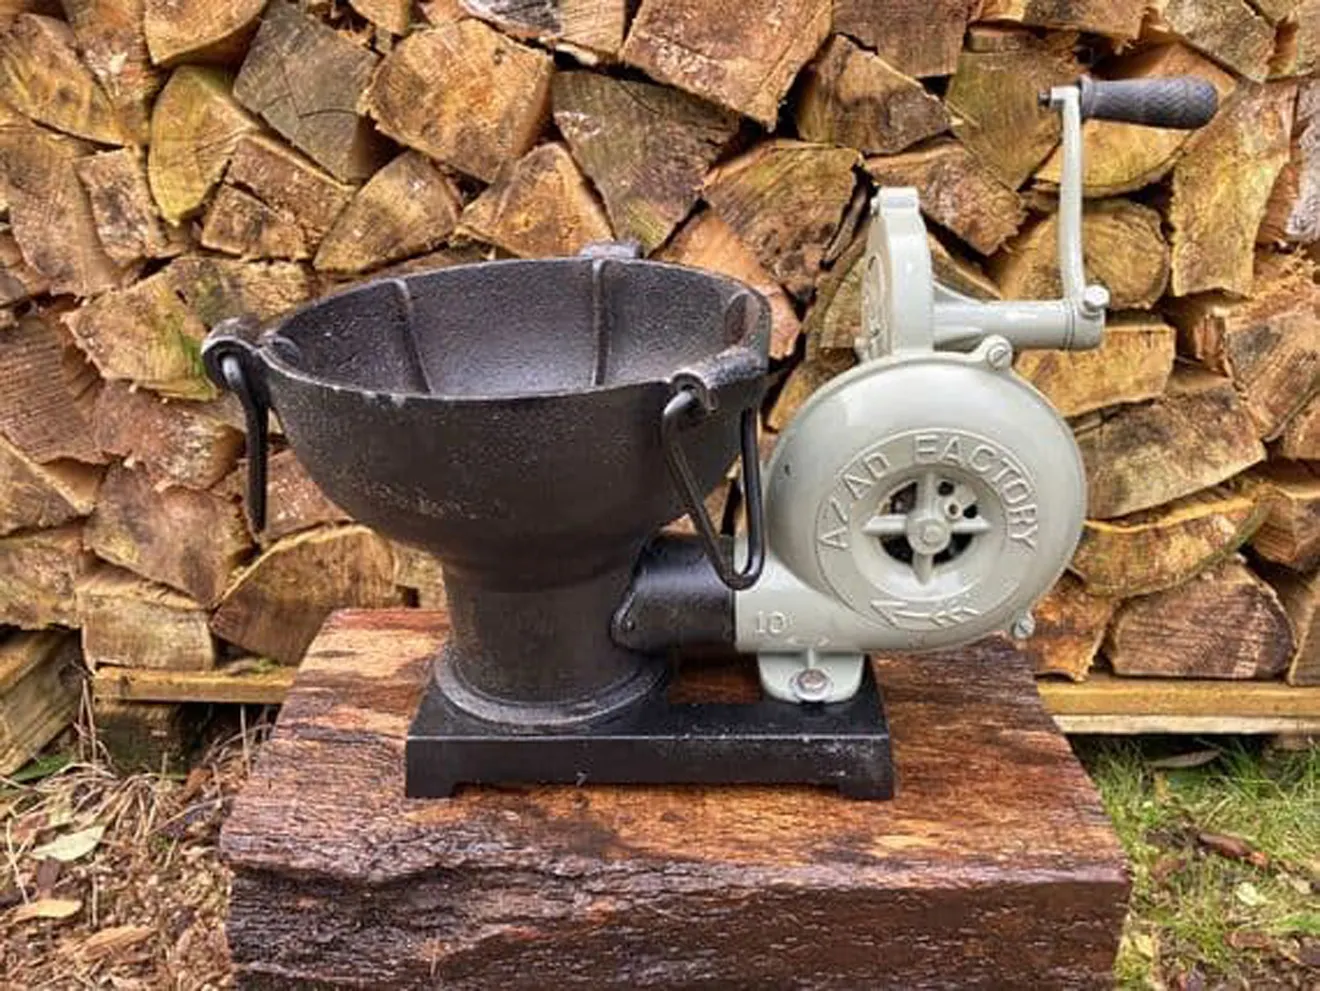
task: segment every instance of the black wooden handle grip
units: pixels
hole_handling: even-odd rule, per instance
[[[1175,77],[1158,79],[1098,81],[1087,78],[1081,79],[1080,110],[1083,118],[1117,121],[1156,127],[1190,130],[1203,126],[1214,117],[1218,106],[1218,94],[1213,85],[1198,77]]]

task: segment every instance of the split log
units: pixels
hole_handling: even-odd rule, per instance
[[[1173,167],[1175,160],[1194,132],[1090,119],[1083,124],[1083,195],[1099,198],[1131,192],[1161,180]],[[1126,79],[1156,79],[1191,75],[1212,83],[1216,88],[1221,103],[1227,101],[1238,85],[1235,77],[1180,43],[1168,42],[1119,59],[1105,68],[1107,77]],[[1036,180],[1049,189],[1057,189],[1061,177],[1062,149],[1057,148],[1036,173]]]
[[[1299,84],[1293,127],[1294,134],[1289,159],[1280,171],[1269,200],[1256,238],[1259,243],[1282,242],[1308,244],[1320,240],[1320,80],[1311,79]],[[1315,16],[1320,23],[1320,12]]]
[[[1286,20],[1278,25],[1274,54],[1269,65],[1269,74],[1271,78],[1303,76],[1315,73],[1320,67],[1320,0],[1301,0]]]
[[[657,260],[702,268],[738,279],[762,294],[769,302],[772,322],[770,352],[773,358],[783,358],[792,355],[801,327],[790,299],[774,278],[761,265],[757,258],[718,215],[710,210],[703,210],[684,224],[669,244],[656,255]]]
[[[1065,574],[1045,596],[1031,610],[1035,621],[1035,633],[1020,646],[1037,675],[1061,675],[1075,682],[1085,681],[1101,646],[1106,629],[1118,603],[1115,599],[1102,597],[1091,593],[1075,577]]]
[[[174,670],[208,670],[215,666],[216,650],[208,625],[208,613],[197,602],[175,591],[114,567],[100,566],[81,581],[76,596],[84,659],[91,670],[102,664]]]
[[[143,25],[147,44],[152,60],[158,64],[171,65],[181,62],[235,62],[246,47],[265,4],[265,0],[144,0]]]
[[[18,319],[13,327],[0,331],[0,409],[0,432],[30,459],[43,463],[65,458],[96,463],[105,459],[93,439],[92,412],[99,377],[53,314],[36,312]]]
[[[856,365],[856,356],[850,351],[823,351],[811,355],[796,365],[784,383],[775,399],[766,419],[766,425],[770,431],[782,432],[797,412],[821,386],[835,376]]]
[[[456,225],[462,204],[459,192],[452,181],[419,153],[407,150],[379,171],[357,193],[342,212],[323,240],[315,258],[315,267],[320,270],[347,273],[360,273],[393,261],[430,250],[445,240]]]
[[[27,264],[48,280],[50,292],[86,297],[121,284],[126,275],[101,248],[89,199],[74,170],[76,160],[88,152],[85,144],[30,125],[0,125],[0,186],[7,187],[10,228]]]
[[[1288,421],[1280,435],[1278,452],[1282,457],[1295,460],[1320,460],[1320,394],[1308,400]]]
[[[1255,494],[1212,489],[1157,508],[1112,520],[1087,520],[1070,568],[1093,594],[1125,598],[1150,594],[1178,586],[1232,556],[1253,534],[1265,518],[1265,507]]]
[[[10,233],[0,228],[0,306],[9,306],[26,301],[47,291],[49,287],[49,280],[25,261],[17,241]]]
[[[0,31],[7,30],[15,18],[25,13],[34,13],[51,16],[58,16],[60,9],[59,0],[0,0]]]
[[[1016,233],[1024,218],[1024,210],[1019,195],[999,180],[990,169],[957,140],[945,140],[922,149],[893,156],[867,158],[865,168],[879,186],[912,186],[917,189],[924,214],[956,235],[981,254],[991,255]]]
[[[1242,84],[1228,105],[1221,109],[1214,121],[1192,138],[1173,171],[1172,194],[1168,217],[1172,232],[1172,294],[1180,296],[1219,288],[1242,295],[1250,293],[1255,242],[1277,176],[1289,158],[1295,83],[1277,83],[1261,86]]]
[[[1274,439],[1315,392],[1320,366],[1320,289],[1304,274],[1286,273],[1276,278],[1260,271],[1250,287],[1255,298],[1239,301],[1212,294],[1194,297],[1166,307],[1170,319],[1179,327],[1181,349],[1211,369],[1231,376],[1262,439]]]
[[[1170,268],[1169,248],[1162,235],[1162,221],[1158,211],[1122,198],[1088,204],[1084,212],[1082,235],[1084,263],[1088,277],[1108,287],[1111,306],[1116,309],[1148,308],[1163,296],[1168,283]],[[1028,223],[988,264],[988,270],[998,284],[1005,299],[1051,299],[1063,294],[1058,261],[1058,215],[1054,213]]]
[[[636,67],[655,80],[695,94],[746,115],[772,131],[778,120],[780,105],[801,68],[810,60],[830,32],[831,4],[828,0],[753,0],[701,4],[686,0],[642,0],[620,54],[623,61]]]
[[[201,489],[212,487],[232,470],[243,447],[243,434],[227,423],[212,405],[186,402],[166,402],[149,391],[132,389],[122,383],[108,382],[101,390],[96,402],[94,417],[94,439],[100,450],[124,458],[128,467],[140,466],[159,481]]]
[[[50,631],[39,633],[15,633],[0,640],[0,775],[10,776],[35,756],[74,720],[82,697],[83,678],[77,637],[68,632]]]
[[[211,628],[216,635],[260,655],[287,664],[297,664],[321,626],[334,609],[347,606],[374,608],[400,604],[402,599],[393,581],[394,565],[389,543],[364,527],[354,525],[299,533],[275,543],[234,579],[212,617]]]
[[[219,69],[188,65],[175,70],[156,99],[152,113],[148,165],[149,183],[156,203],[165,221],[176,224],[198,212],[223,174],[240,139],[261,127],[230,94],[230,77]]]
[[[1260,571],[1276,592],[1290,621],[1295,637],[1295,651],[1286,673],[1288,684],[1300,686],[1320,685],[1320,591],[1320,574],[1301,575],[1287,568],[1264,564]]]
[[[407,33],[411,22],[411,0],[350,0],[350,4],[354,10],[377,27],[394,35],[403,35]]]
[[[262,202],[298,222],[309,250],[314,251],[353,195],[353,188],[338,181],[280,142],[259,133],[242,137],[234,150],[225,178],[226,182],[250,193]]]
[[[978,13],[981,21],[1003,22],[1035,27],[1088,32],[1126,41],[1136,40],[1140,32],[1146,0],[1057,0],[984,0]]]
[[[286,449],[271,456],[268,462],[266,527],[262,532],[252,536],[264,547],[284,537],[322,524],[350,522],[348,515],[329,500],[304,469],[292,450]],[[246,469],[231,473],[216,490],[217,494],[245,500],[247,489]]]
[[[1058,114],[1039,105],[1039,94],[1052,86],[1074,82],[1082,71],[1071,50],[1068,36],[1056,36],[1040,40],[1024,38],[1009,51],[964,51],[959,58],[956,72],[950,83],[945,102],[955,118],[954,133],[1007,186],[1016,190],[1047,158],[1059,140]]]
[[[834,35],[804,74],[805,82],[797,100],[796,117],[797,132],[806,140],[850,147],[866,153],[894,154],[948,129],[951,122],[943,103],[913,78],[902,73],[841,35]]]
[[[458,229],[459,233],[491,244],[521,257],[548,257],[574,255],[591,242],[611,240],[612,234],[607,216],[563,144],[553,143],[538,147],[516,163],[462,211]]]
[[[95,76],[115,110],[125,138],[134,144],[145,145],[148,139],[150,104],[164,79],[152,65],[147,46],[144,27],[144,0],[60,0],[82,60]]]
[[[834,0],[833,29],[855,39],[900,71],[914,77],[948,76],[955,71],[970,16],[980,6],[967,0]]]
[[[1276,25],[1290,18],[1296,11],[1302,0],[1249,0],[1253,8],[1270,23]]]
[[[139,150],[126,148],[87,156],[74,161],[74,171],[87,193],[98,238],[107,256],[118,265],[129,266],[148,259],[166,258],[179,254],[188,244],[184,231],[164,224],[152,199],[144,156]]]
[[[1238,560],[1231,560],[1188,582],[1170,590],[1128,600],[1119,609],[1106,637],[1104,652],[1117,675],[1132,676],[1256,679],[1275,677],[1285,670],[1293,653],[1294,635],[1276,592]]]
[[[309,258],[310,252],[301,228],[295,219],[276,210],[250,194],[229,185],[223,185],[218,190],[208,209],[199,239],[203,247],[248,259],[267,258],[294,260]]]
[[[791,294],[806,295],[814,284],[826,252],[853,197],[856,180],[853,170],[861,158],[852,150],[779,139],[765,142],[714,170],[705,182],[705,200]]]
[[[9,30],[0,40],[0,93],[12,107],[34,120],[60,131],[103,144],[120,145],[126,143],[127,137],[116,109],[89,69],[79,60],[72,31],[63,21],[34,14],[23,14],[15,19]]]
[[[1244,0],[1155,0],[1150,6],[1152,17],[1149,27],[1155,35],[1164,34],[1179,38],[1209,57],[1251,80],[1262,81],[1266,78],[1275,42],[1275,31],[1269,21],[1262,17]]]
[[[293,145],[341,181],[354,181],[370,176],[381,162],[386,149],[358,108],[380,60],[374,53],[349,41],[332,28],[284,0],[271,0],[233,87],[233,96],[244,106],[260,116]]]
[[[92,721],[95,727],[97,743],[106,751],[115,770],[122,775],[141,773],[156,774],[181,774],[190,764],[188,756],[205,724],[205,717],[199,718],[195,710],[180,704],[125,701],[95,697],[93,703]]]
[[[250,263],[215,258],[187,256],[175,260],[163,270],[125,290],[109,292],[70,314],[65,321],[80,345],[106,378],[127,380],[177,399],[210,399],[217,391],[206,377],[200,361],[200,345],[210,327],[228,317],[249,314],[261,320],[283,313],[312,295],[306,272],[288,262]]]
[[[416,599],[416,606],[423,609],[447,610],[443,571],[439,559],[429,552],[397,542],[391,542],[394,561],[394,583],[409,591]]]
[[[1264,521],[1252,538],[1251,546],[1262,558],[1285,566],[1297,572],[1308,572],[1320,565],[1320,477],[1310,465],[1276,461],[1249,476],[1255,495],[1267,511]]]
[[[1175,334],[1172,328],[1156,317],[1138,313],[1111,317],[1100,347],[1089,351],[1032,350],[1019,353],[1016,362],[1017,371],[1044,393],[1061,414],[1069,417],[1116,405],[1142,402],[1162,395],[1172,373],[1175,356]]]
[[[493,181],[503,168],[532,149],[548,113],[553,60],[548,54],[514,42],[477,20],[464,20],[410,33],[385,57],[365,98],[366,109],[384,134],[460,171],[487,182]]]
[[[608,56],[616,56],[624,40],[630,5],[626,0],[481,0],[462,0],[462,10],[494,25],[507,34],[553,47],[560,43],[572,50],[578,48]]]
[[[0,536],[20,530],[54,527],[92,512],[101,476],[101,468],[73,461],[56,461],[44,465],[34,461],[0,435]]]
[[[1176,369],[1164,396],[1148,404],[1122,407],[1077,428],[1077,438],[1088,476],[1088,514],[1095,518],[1108,519],[1150,508],[1222,482],[1265,458],[1265,450],[1257,436],[1254,422],[1238,397],[1231,380],[1196,369]]]
[[[87,526],[86,545],[102,559],[183,592],[207,606],[218,601],[232,573],[252,547],[237,504],[211,493],[176,487],[156,488],[147,472],[114,466],[107,472],[96,508]]]
[[[637,241],[648,254],[664,243],[697,202],[707,172],[737,133],[740,122],[735,114],[667,87],[580,71],[557,73],[552,88],[554,120],[578,163],[599,191],[617,238]]]
[[[92,566],[93,558],[83,547],[84,528],[82,523],[70,523],[58,528],[17,534],[0,539],[0,623],[27,629],[77,625],[76,587]]]

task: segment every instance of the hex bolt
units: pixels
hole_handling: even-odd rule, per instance
[[[1036,623],[1032,612],[1024,612],[1013,621],[1010,630],[1011,636],[1018,640],[1026,640],[1033,636],[1036,629]]]
[[[818,668],[807,668],[798,672],[791,680],[791,687],[798,698],[803,701],[819,701],[827,695],[832,687],[832,681],[826,672]]]

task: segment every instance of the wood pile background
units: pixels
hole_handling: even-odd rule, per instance
[[[242,416],[204,380],[198,342],[219,319],[245,311],[270,319],[299,303],[377,274],[491,257],[569,255],[594,239],[636,239],[651,256],[727,272],[765,291],[775,308],[774,355],[784,375],[765,413],[771,435],[816,386],[852,363],[864,205],[878,183],[918,187],[943,279],[979,296],[1034,297],[1059,291],[1053,244],[1058,128],[1035,94],[1088,70],[1107,77],[1206,76],[1224,97],[1218,119],[1196,135],[1103,123],[1087,125],[1087,263],[1121,310],[1100,353],[1022,355],[1019,366],[1072,418],[1090,470],[1091,519],[1073,571],[1039,611],[1038,668],[1083,680],[1097,662],[1119,674],[1320,681],[1320,295],[1313,252],[1320,220],[1320,0],[425,0],[310,0],[0,0],[0,625],[0,767],[10,769],[67,720],[77,695],[75,635],[99,685],[134,671],[260,676],[272,665],[294,665],[331,608],[437,602],[442,593],[436,565],[355,525],[320,495],[288,451],[274,457],[270,527],[253,535],[242,516]]]

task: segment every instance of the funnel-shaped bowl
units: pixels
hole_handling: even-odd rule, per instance
[[[680,383],[709,392],[715,411],[683,433],[684,451],[701,490],[709,491],[737,457],[739,414],[762,396],[767,366],[768,308],[763,298],[730,279],[680,267],[619,257],[478,263],[371,283],[303,307],[265,334],[252,363],[299,459],[332,501],[382,534],[429,549],[443,560],[456,633],[470,652],[498,649],[499,626],[514,631],[522,594],[533,593],[545,604],[566,593],[558,611],[606,610],[590,619],[607,639],[608,615],[647,536],[683,511],[661,447],[661,412]],[[517,633],[525,638],[540,629],[551,653],[564,638],[545,608]],[[502,686],[484,678],[488,694],[526,696],[535,689],[523,683]],[[561,695],[571,686],[547,684],[545,693]]]

